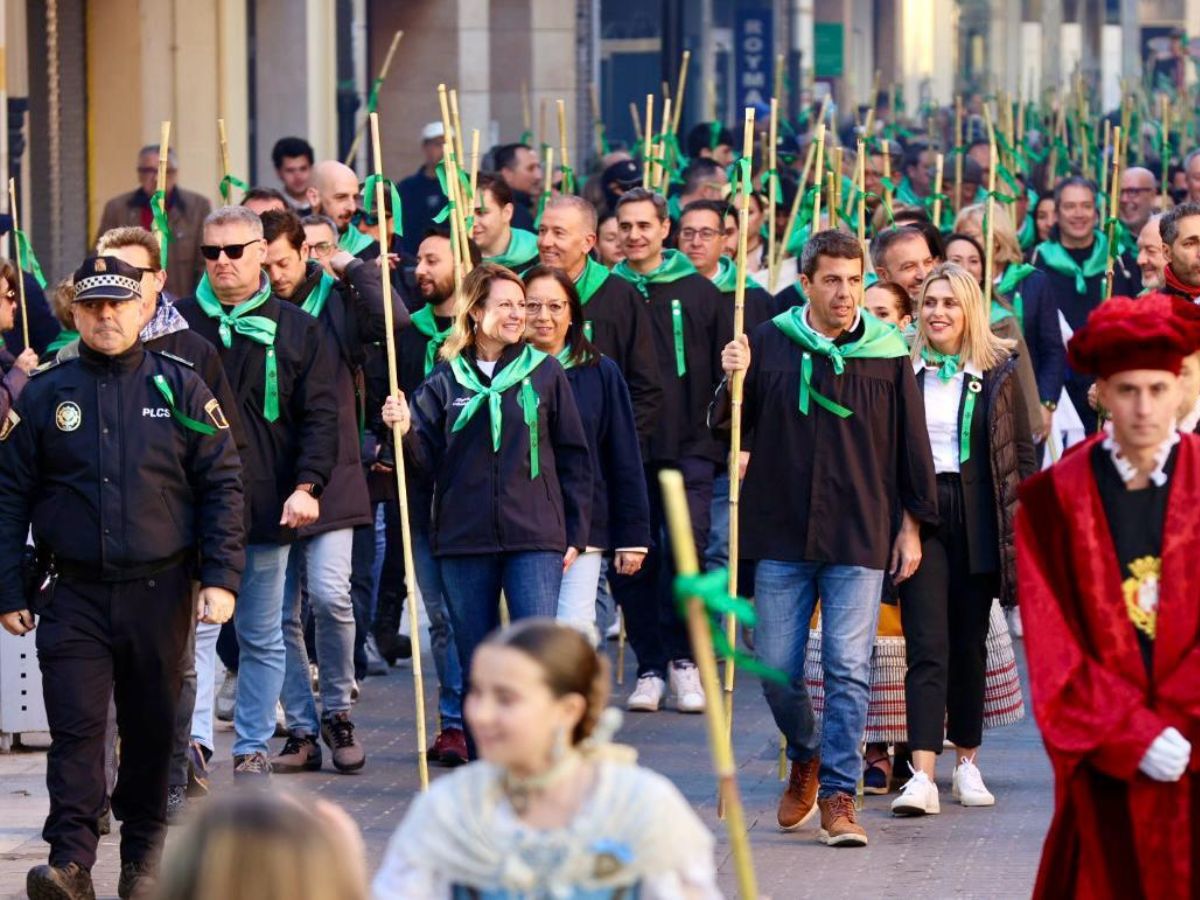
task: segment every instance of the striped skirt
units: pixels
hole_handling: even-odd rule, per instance
[[[907,741],[904,684],[906,668],[904,637],[882,634],[876,638],[872,657],[868,714],[864,740],[869,743],[894,743]],[[984,728],[993,728],[1015,723],[1024,718],[1025,710],[1012,642],[1005,618],[998,602],[992,602],[987,648],[986,677],[984,705]],[[821,631],[814,627],[810,632],[805,661],[805,677],[814,715],[819,725],[823,714],[824,690],[821,657]]]

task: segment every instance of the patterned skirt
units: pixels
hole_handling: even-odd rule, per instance
[[[907,741],[904,684],[906,668],[904,637],[888,633],[895,630],[881,626],[872,654],[869,707],[864,740],[868,743],[894,743]],[[1024,718],[1025,710],[1012,642],[1005,618],[998,602],[994,601],[991,609],[987,651],[984,709],[984,728],[993,728],[1015,723]],[[805,678],[818,727],[823,716],[824,692],[821,653],[821,633],[819,628],[811,628],[805,660]]]

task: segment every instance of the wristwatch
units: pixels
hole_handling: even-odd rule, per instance
[[[320,497],[323,491],[322,486],[309,482],[307,483],[301,483],[296,485],[295,490],[308,493],[315,499]]]

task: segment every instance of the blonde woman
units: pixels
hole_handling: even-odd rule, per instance
[[[1035,436],[1047,433],[1063,387],[1066,365],[1058,305],[1044,273],[1025,262],[1018,238],[1007,210],[997,205],[993,225],[994,257],[993,307],[990,311],[992,327],[1001,337],[1016,339],[1024,343],[1017,348],[1026,358],[1032,371],[1019,372]],[[974,204],[963,209],[955,221],[955,231],[972,237],[983,246],[986,204]],[[1016,329],[1007,319],[1015,316]]]
[[[499,599],[503,588],[512,618],[556,615],[562,575],[587,545],[593,494],[593,472],[587,440],[568,378],[558,360],[524,342],[527,322],[525,286],[509,269],[485,261],[465,278],[454,326],[441,351],[442,361],[412,395],[411,410],[403,395],[389,399],[382,414],[386,424],[398,423],[407,434],[404,448],[417,473],[434,483],[431,549],[441,571],[456,647],[464,669],[469,668],[475,647],[499,624]]]
[[[943,747],[943,733],[954,745],[957,763],[953,777],[953,796],[966,806],[990,806],[995,803],[975,762],[983,725],[987,639],[993,597],[1010,597],[1015,587],[1012,520],[1019,482],[1035,470],[1035,459],[1023,398],[1016,382],[1012,343],[992,334],[977,281],[961,267],[948,263],[936,267],[923,284],[918,307],[918,330],[912,348],[913,365],[922,391],[938,486],[939,525],[922,527],[922,561],[915,575],[900,586],[901,619],[906,642],[907,668],[905,683],[908,737],[915,772],[891,807],[894,815],[921,815],[941,811],[934,779],[936,759]]]

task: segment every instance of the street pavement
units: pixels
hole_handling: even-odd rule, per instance
[[[998,803],[992,809],[964,809],[952,801],[949,788],[951,759],[942,757],[938,780],[942,814],[919,819],[891,819],[888,809],[892,797],[867,797],[862,819],[871,840],[865,849],[830,849],[817,843],[816,823],[796,833],[780,833],[774,819],[779,790],[777,736],[757,682],[739,677],[735,697],[734,743],[744,804],[761,894],[774,900],[797,898],[1016,898],[1029,896],[1053,802],[1052,773],[1031,715],[1019,724],[987,732],[978,762]],[[378,865],[387,842],[418,786],[411,669],[403,664],[383,677],[367,678],[353,717],[369,757],[365,769],[353,776],[334,773],[327,754],[325,771],[275,777],[277,786],[320,795],[345,807],[362,829],[372,869]],[[641,762],[671,778],[718,837],[719,884],[729,897],[736,896],[734,872],[724,825],[716,816],[716,798],[703,718],[667,710],[654,714],[628,714],[617,739],[638,748]],[[23,897],[25,871],[46,859],[40,829],[47,807],[44,748],[0,754],[0,897]],[[115,827],[112,835],[102,838],[98,862],[93,870],[98,896],[114,897],[119,867],[119,842]],[[232,789],[230,725],[219,722],[213,786],[218,792]],[[436,710],[432,661],[426,656],[427,711]],[[631,653],[627,655],[624,687],[614,688],[621,700],[635,679]],[[435,779],[445,770],[430,769]]]

